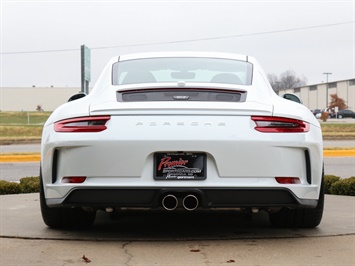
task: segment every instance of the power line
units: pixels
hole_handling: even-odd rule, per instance
[[[176,43],[196,42],[201,41],[215,40],[222,39],[232,38],[243,37],[260,35],[271,34],[286,32],[302,30],[318,28],[319,28],[342,25],[347,24],[354,23],[355,21],[351,21],[347,22],[343,22],[339,23],[329,24],[314,26],[305,27],[280,30],[262,32],[245,34],[232,35],[213,37],[206,38],[192,39],[177,41],[168,41],[164,42],[148,43],[141,44],[125,45],[112,46],[91,48],[92,49],[106,49],[124,47],[140,46],[149,45],[171,44]]]
[[[320,28],[335,26],[337,26],[354,23],[355,21],[348,21],[344,22],[328,24],[313,26],[294,28],[279,30],[260,32],[243,34],[231,35],[212,37],[192,39],[161,42],[144,43],[136,44],[119,45],[113,46],[97,47],[93,47],[89,49],[93,50],[108,49],[128,47],[146,46],[155,45],[173,44],[180,43],[194,42],[205,41],[225,39],[232,38],[244,37],[261,35],[281,33],[288,32],[304,30]],[[28,51],[6,52],[1,52],[0,54],[4,55],[17,54],[23,54],[42,53],[65,52],[77,51],[81,49],[58,49],[56,50],[48,50]]]
[[[0,54],[4,55],[9,54],[23,54],[40,53],[47,53],[58,52],[62,52],[77,51],[81,49],[76,49],[72,48],[74,49],[66,49],[50,50],[44,50],[30,51],[26,51],[10,52],[4,52],[0,53]]]

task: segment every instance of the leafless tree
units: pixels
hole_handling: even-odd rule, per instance
[[[307,81],[307,79],[303,76],[301,77],[297,77],[295,72],[292,70],[288,70],[282,73],[281,73],[279,77],[277,75],[273,74],[268,74],[268,79],[274,91],[278,91],[282,89],[287,89],[300,87],[305,85]]]

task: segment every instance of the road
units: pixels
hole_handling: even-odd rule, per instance
[[[39,153],[40,151],[40,144],[21,144],[17,145],[0,145],[0,153]]]
[[[324,170],[326,175],[333,175],[338,176],[342,178],[347,178],[353,176],[355,176],[355,157],[324,157]]]
[[[0,180],[14,181],[18,181],[20,178],[30,176],[39,176],[39,162],[22,162],[20,163],[0,163]],[[342,178],[347,178],[355,175],[355,157],[324,157],[325,169],[325,174],[334,175],[338,176]],[[29,144],[27,145],[0,145],[0,153],[36,153],[40,152],[40,144]],[[324,147],[355,147],[355,141],[353,140],[351,141],[324,141]]]

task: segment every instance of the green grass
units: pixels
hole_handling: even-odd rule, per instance
[[[321,124],[323,137],[325,139],[355,139],[355,125],[354,123],[342,124],[333,124],[329,123],[323,124],[324,123]]]
[[[6,125],[43,125],[48,118],[50,116],[51,112],[0,112],[0,124],[1,126]]]
[[[31,138],[37,137],[41,137],[43,125],[28,125],[22,126],[16,125],[12,126],[10,125],[4,126],[0,125],[0,138],[15,138],[19,137],[24,138],[28,137]]]
[[[347,124],[321,124],[322,130],[325,133],[329,133],[329,132],[333,133],[336,132],[351,133],[355,133],[355,125],[354,123],[351,123]]]
[[[41,137],[43,125],[48,118],[52,112],[42,112],[36,111],[34,112],[0,112],[0,143],[5,144],[21,141],[21,142],[34,141],[39,141]]]

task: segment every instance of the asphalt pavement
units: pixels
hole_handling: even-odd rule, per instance
[[[40,144],[36,143],[37,144],[20,144],[4,145],[0,145],[0,152],[1,154],[14,153],[40,153]]]

